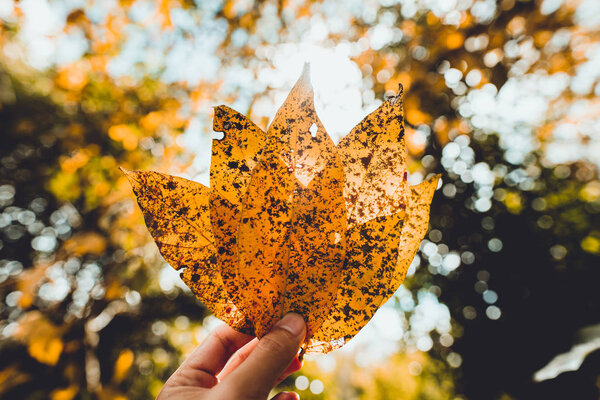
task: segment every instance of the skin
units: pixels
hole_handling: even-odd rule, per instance
[[[167,381],[158,396],[156,400],[185,400],[189,399],[202,400],[238,399],[245,400],[266,400],[271,389],[284,378],[301,368],[301,364],[298,360],[298,351],[305,338],[306,328],[304,321],[300,315],[288,312],[275,326],[270,332],[259,340],[250,336],[235,331],[227,325],[220,326],[200,345],[192,353],[173,374]],[[299,400],[298,394],[291,392],[282,392],[271,400]]]

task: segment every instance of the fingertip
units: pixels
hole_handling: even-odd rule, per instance
[[[304,320],[301,315],[296,313],[290,312],[285,315],[276,325],[276,326],[286,330],[294,336],[303,338],[306,333],[306,325]]]
[[[300,399],[299,395],[295,392],[281,392],[272,399],[273,400],[300,400]]]

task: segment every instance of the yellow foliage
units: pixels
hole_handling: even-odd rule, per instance
[[[27,345],[28,352],[33,358],[42,363],[50,365],[54,365],[58,362],[64,346],[62,339],[62,329],[52,324],[40,311],[30,311],[18,319],[18,326],[14,334],[14,338],[23,342]]]
[[[508,192],[504,199],[504,203],[508,210],[510,212],[514,214],[519,214],[523,209],[523,205],[521,195],[517,192]]]
[[[68,253],[77,256],[85,255],[87,254],[102,255],[106,249],[106,239],[101,235],[95,232],[81,232],[68,239],[63,245],[63,249]]]
[[[133,150],[137,148],[139,137],[138,131],[130,125],[122,124],[117,124],[119,125],[114,125],[109,128],[108,133],[110,138],[116,141],[121,142],[125,150]]]
[[[581,246],[583,250],[589,253],[596,254],[600,254],[600,233],[595,233],[597,234],[591,234],[584,238],[581,243]]]
[[[81,194],[81,188],[78,176],[76,174],[59,171],[51,178],[48,184],[48,188],[59,200],[66,201],[75,201]]]
[[[86,61],[79,61],[62,68],[58,73],[56,79],[57,85],[61,87],[75,92],[79,92],[84,88],[88,81],[88,65]]]
[[[356,365],[355,355],[349,353],[345,355],[339,353],[335,358],[334,368],[325,371],[319,368],[319,364],[312,361],[306,361],[303,368],[297,375],[303,375],[311,381],[318,379],[324,383],[324,391],[319,395],[311,396],[309,389],[299,390],[294,387],[287,389],[296,389],[302,399],[320,399],[335,400],[340,399],[375,400],[416,400],[427,399],[446,400],[457,399],[450,369],[445,363],[429,356],[427,353],[419,352],[407,353],[401,352],[367,367]]]
[[[60,157],[60,162],[61,168],[65,173],[72,174],[76,172],[80,168],[84,166],[89,160],[91,155],[89,151],[85,149],[79,149],[73,153],[70,157]]]
[[[117,383],[121,382],[126,376],[128,372],[133,364],[135,356],[133,352],[129,349],[123,349],[120,353],[115,363],[114,367],[113,380]]]
[[[76,385],[72,385],[66,388],[62,388],[53,390],[50,394],[50,399],[53,400],[71,400],[77,395],[79,391],[79,387]]]
[[[155,111],[151,112],[140,119],[140,126],[146,130],[153,131],[157,129],[159,125],[163,122],[163,115],[159,112]]]
[[[578,196],[583,200],[587,202],[594,202],[600,200],[600,181],[593,181],[586,184],[581,190]]]

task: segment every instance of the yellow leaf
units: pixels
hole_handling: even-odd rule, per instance
[[[325,352],[341,346],[364,326],[376,311],[399,287],[428,227],[429,206],[440,177],[434,177],[414,187],[407,185],[407,154],[400,92],[364,119],[336,148],[316,114],[308,70],[306,66],[302,75],[277,113],[266,134],[244,116],[225,106],[216,107],[213,128],[224,136],[214,140],[211,164],[211,189],[187,180],[147,171],[125,171],[135,191],[148,228],[165,259],[175,268],[183,269],[182,278],[205,305],[236,330],[263,337],[287,311],[301,313],[307,324],[306,350]]]
[[[303,314],[307,324],[307,340],[315,332],[326,316],[334,298],[342,267],[345,247],[346,213],[343,201],[343,167],[332,142],[315,112],[313,91],[309,79],[308,67],[304,72],[279,110],[267,132],[267,141],[259,164],[254,170],[244,201],[238,233],[240,288],[256,335],[260,337],[267,333],[279,319],[290,310]]]
[[[316,335],[308,350],[326,352],[342,346],[362,329],[375,313],[379,307],[391,297],[402,283],[410,265],[428,228],[430,203],[439,180],[439,175],[411,187],[406,210],[389,216],[380,217],[348,229],[348,250],[345,261],[343,278],[339,286],[334,307],[321,328]]]
[[[344,195],[348,216],[349,225],[360,224],[380,216],[389,215],[404,210],[406,204],[407,178],[407,170],[406,166],[407,154],[404,138],[404,124],[402,112],[402,86],[400,91],[395,97],[384,102],[379,108],[364,119],[345,137],[340,141],[337,150],[343,163],[345,176]]]
[[[439,182],[440,176],[436,175],[424,181],[417,185],[410,187],[410,193],[408,199],[408,205],[406,213],[406,218],[402,230],[398,247],[398,258],[395,271],[392,276],[392,280],[389,285],[390,291],[388,297],[392,295],[402,283],[406,275],[408,269],[418,249],[420,244],[428,229],[429,221],[430,204]]]
[[[246,326],[246,320],[228,296],[216,264],[214,238],[210,223],[209,202],[209,189],[201,184],[181,178],[148,171],[133,171],[123,170],[129,179],[135,193],[147,226],[165,260],[174,268],[181,271],[181,277],[195,294],[215,315],[237,329]]]
[[[211,170],[210,215],[216,241],[216,249],[218,253],[217,261],[220,272],[226,288],[234,304],[242,306],[243,300],[240,296],[241,292],[236,289],[239,285],[237,231],[241,212],[242,200],[251,176],[251,172],[255,167],[265,142],[266,136],[264,132],[244,116],[225,106],[220,106],[215,109],[213,128],[214,132],[222,132],[223,138],[213,140]]]
[[[376,218],[362,224],[348,228],[347,239],[348,250],[346,254],[344,268],[344,275],[339,285],[334,305],[330,311],[328,317],[314,337],[315,340],[308,349],[326,352],[341,346],[356,334],[371,318],[380,306],[387,300],[388,284],[392,279],[398,254],[398,245],[405,212],[402,211],[393,215]]]

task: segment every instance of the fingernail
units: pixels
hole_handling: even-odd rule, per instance
[[[299,336],[303,334],[305,329],[305,324],[303,318],[299,314],[293,313],[288,313],[278,322],[276,326],[280,327],[286,330],[295,336]]]

